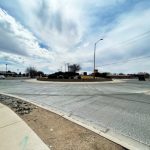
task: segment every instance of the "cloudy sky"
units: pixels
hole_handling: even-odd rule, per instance
[[[61,69],[64,71],[65,67],[65,63],[76,63],[80,64],[82,68],[82,72],[85,71],[91,72],[93,69],[93,55],[94,43],[101,38],[105,39],[97,44],[96,55],[96,66],[100,71],[115,72],[122,72],[127,73],[132,72],[150,72],[150,0],[0,0],[0,70],[5,70],[5,64],[8,64],[8,70],[24,72],[25,68],[29,66],[33,66],[47,73],[51,73]]]

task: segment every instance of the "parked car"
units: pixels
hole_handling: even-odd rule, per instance
[[[0,79],[5,79],[5,76],[4,75],[0,75]]]

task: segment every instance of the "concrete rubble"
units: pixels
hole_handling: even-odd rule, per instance
[[[31,113],[33,109],[36,109],[36,105],[34,108],[30,103],[26,102],[23,101],[18,99],[18,98],[11,97],[3,95],[0,94],[0,102],[6,105],[14,110],[17,114],[22,115]]]

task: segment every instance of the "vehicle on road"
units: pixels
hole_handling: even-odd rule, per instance
[[[4,75],[0,75],[0,79],[5,79],[5,76]]]

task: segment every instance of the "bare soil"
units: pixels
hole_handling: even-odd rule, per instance
[[[126,150],[123,147],[113,142],[108,140],[93,132],[70,121],[69,121],[62,117],[49,111],[42,108],[36,106],[27,102],[24,102],[18,99],[13,98],[6,96],[7,97],[0,95],[0,102],[8,106],[18,114],[35,132],[50,148],[52,150]]]

